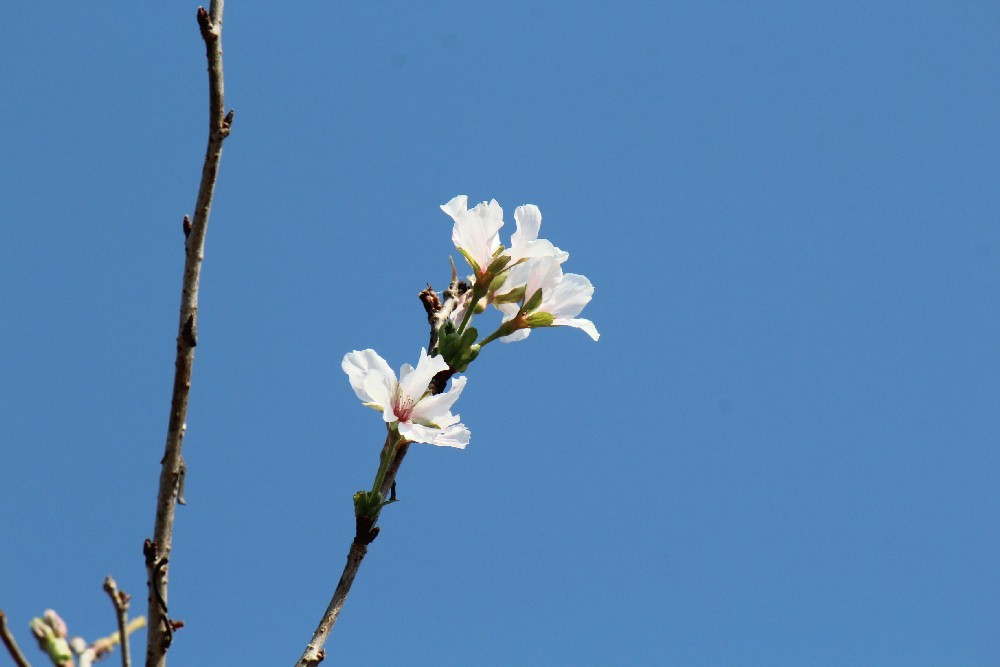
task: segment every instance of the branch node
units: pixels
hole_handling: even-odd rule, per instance
[[[193,308],[186,321],[181,335],[185,343],[192,348],[196,347],[197,343],[197,308]]]
[[[369,516],[360,515],[356,517],[356,536],[354,541],[361,545],[367,546],[372,543],[380,532],[380,527],[374,525],[377,519]]]
[[[186,239],[189,236],[192,229],[192,222],[189,216],[185,215],[183,219],[182,226],[183,232]]]
[[[199,5],[197,12],[197,19],[203,39],[207,41],[217,38],[217,34],[214,34],[213,25],[208,11],[203,7]]]
[[[232,124],[234,117],[234,109],[230,109],[224,118],[219,129],[221,138],[224,138],[229,136],[231,129]]]
[[[186,501],[184,497],[186,474],[186,465],[182,456],[180,460],[180,465],[178,475],[178,482],[177,486],[178,490],[177,497],[177,504],[182,505],[187,505]]]

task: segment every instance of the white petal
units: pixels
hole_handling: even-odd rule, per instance
[[[561,279],[550,292],[543,292],[543,303],[538,310],[552,314],[556,318],[571,318],[579,314],[591,299],[595,288],[585,276],[578,274],[564,274]]]
[[[546,304],[562,278],[562,270],[556,257],[546,256],[531,259],[515,268],[526,267],[525,300],[529,300],[538,289],[542,289],[543,299],[542,304]],[[547,308],[541,307],[535,310],[543,310],[549,312]]]
[[[435,438],[439,433],[441,429],[407,422],[401,422],[398,427],[400,435],[407,440],[420,443],[433,444]]]
[[[585,332],[595,341],[599,340],[600,335],[592,321],[580,318],[562,318],[560,319],[555,319],[552,326],[568,326],[578,328]]]
[[[469,431],[463,424],[457,423],[442,429],[409,423],[400,423],[399,428],[400,435],[408,441],[453,447],[464,449],[468,443],[471,435]]]
[[[467,210],[467,195],[458,195],[451,200],[446,204],[440,206],[440,208],[456,222],[458,222],[460,218]]]
[[[502,342],[507,343],[515,342],[526,339],[530,334],[531,329],[526,328],[524,329],[520,329],[507,336],[502,337],[498,339]]]
[[[500,246],[498,231],[503,224],[502,217],[502,209],[496,201],[492,200],[489,204],[485,202],[478,204],[472,209],[459,214],[455,219],[452,235],[452,239],[455,246],[463,250],[477,263],[480,270],[485,270],[492,260],[492,255]]]
[[[533,257],[552,256],[560,263],[566,262],[570,254],[556,247],[548,240],[538,238],[541,222],[541,213],[536,205],[525,205],[517,208],[514,215],[517,229],[511,236],[511,245],[509,253],[512,263],[527,258]]]
[[[512,262],[516,262],[522,259],[549,256],[553,257],[560,263],[564,262],[569,258],[569,253],[559,249],[546,239],[538,239],[522,244],[515,244],[512,248],[509,254]]]
[[[521,244],[526,244],[537,239],[541,223],[541,214],[539,208],[534,205],[528,204],[516,208],[514,215],[517,229],[512,235],[511,240],[512,246],[517,246]]]
[[[371,349],[360,351],[353,351],[344,356],[342,363],[342,368],[349,377],[351,385],[359,399],[366,403],[374,402],[373,398],[364,388],[364,380],[370,372],[377,372],[385,376],[395,379],[395,375],[384,359]]]
[[[469,443],[471,436],[471,431],[463,424],[459,423],[441,430],[435,437],[432,444],[440,446],[446,446],[464,449]]]
[[[515,317],[519,311],[519,304],[513,303],[508,303],[494,303],[495,307],[503,313],[503,322],[506,322]]]
[[[431,380],[437,373],[448,368],[447,364],[440,355],[432,357],[427,354],[426,350],[422,348],[421,355],[416,368],[409,372],[405,378],[400,381],[400,387],[401,393],[415,402],[419,401],[426,391]]]
[[[388,377],[377,371],[372,371],[364,378],[364,389],[371,398],[368,402],[374,406],[378,406],[383,412],[383,417],[386,422],[392,422],[396,420],[392,404],[392,397],[395,391],[396,385],[396,381],[394,376]]]
[[[524,262],[514,266],[508,271],[507,276],[502,286],[496,290],[497,295],[507,293],[518,287],[522,287],[526,285],[530,272],[529,262]]]
[[[411,416],[411,420],[417,422],[432,422],[444,427],[447,421],[442,417],[449,416],[450,410],[461,394],[467,381],[467,377],[460,377],[452,379],[452,386],[449,391],[436,395],[425,397],[414,406]]]

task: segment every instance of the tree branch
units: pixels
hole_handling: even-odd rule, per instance
[[[379,531],[369,517],[356,516],[356,534],[350,546],[346,564],[329,605],[304,652],[295,667],[314,667],[322,662],[326,655],[324,646],[344,604],[362,561],[367,554],[368,546],[375,538]],[[449,290],[444,291],[449,298],[443,306],[430,285],[418,295],[425,308],[431,330],[430,354],[433,354],[437,341],[437,329],[440,325],[438,314],[445,308],[448,313],[453,305],[453,295],[458,296],[456,289],[457,282],[453,272],[453,278]],[[379,491],[383,498],[395,499],[395,478],[411,443],[405,441],[397,445],[393,457],[388,466]],[[429,386],[431,393],[436,395],[442,393],[449,379],[456,373],[449,368],[435,375]],[[394,443],[390,432],[381,455],[385,457]]]
[[[117,584],[110,575],[106,577],[103,588],[108,594],[115,608],[118,631],[118,635],[121,645],[122,667],[131,667],[130,650],[130,644],[127,632],[127,613],[131,597],[123,591],[119,591]]]
[[[4,611],[0,609],[0,636],[17,667],[31,667],[30,664],[19,648],[14,638],[7,625],[7,618]]]
[[[233,116],[232,110],[224,116],[224,96],[221,35],[224,0],[212,0],[209,11],[199,7],[197,16],[200,31],[206,47],[209,79],[209,129],[208,144],[193,219],[185,222],[185,259],[175,365],[175,373],[164,455],[162,460],[153,536],[144,547],[149,587],[148,604],[149,630],[147,636],[146,667],[165,667],[166,653],[178,624],[167,616],[167,566],[172,546],[172,532],[183,467],[181,453],[197,334],[198,294],[200,273],[207,227],[221,156],[223,141],[229,134]]]

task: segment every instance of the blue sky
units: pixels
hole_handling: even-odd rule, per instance
[[[987,2],[701,3],[230,3],[224,29],[227,105],[236,108],[208,234],[186,455],[188,506],[179,509],[171,571],[171,613],[187,622],[170,653],[174,664],[293,664],[334,590],[353,531],[351,494],[371,485],[383,436],[378,415],[361,407],[338,366],[346,351],[374,347],[395,367],[415,361],[428,332],[416,294],[427,284],[446,286],[451,222],[437,207],[458,194],[501,202],[510,232],[517,204],[538,204],[545,236],[572,254],[565,269],[587,275],[598,289],[586,312],[603,334],[598,344],[576,329],[539,331],[524,343],[490,346],[468,371],[469,385],[456,407],[474,434],[466,452],[414,445],[399,477],[400,502],[390,507],[330,642],[328,664],[619,664],[986,665],[1000,661],[998,534],[1000,172],[1000,6]],[[100,582],[110,572],[144,613],[143,539],[150,535],[168,408],[182,261],[181,218],[193,208],[204,148],[207,110],[204,54],[191,4],[135,8],[119,3],[5,3],[0,10],[0,229],[0,425],[0,602],[37,665],[26,622],[51,606],[88,640],[111,631],[114,621]]]

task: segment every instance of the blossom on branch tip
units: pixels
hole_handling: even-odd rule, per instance
[[[467,206],[468,200],[467,195],[458,195],[440,208],[454,220],[452,235],[453,243],[471,265],[477,276],[484,274],[487,270],[501,246],[498,236],[499,229],[503,224],[501,207],[495,200],[478,204],[470,211]]]
[[[531,204],[516,207],[514,215],[517,229],[512,235],[510,249],[505,253],[510,256],[512,265],[523,259],[534,257],[550,256],[555,257],[559,263],[565,262],[569,257],[569,253],[561,250],[553,245],[550,241],[538,238],[542,218],[539,208]]]
[[[596,342],[600,336],[592,321],[577,317],[592,297],[595,288],[584,275],[562,272],[558,258],[554,256],[544,256],[530,259],[512,268],[502,289],[508,293],[524,291],[518,303],[503,301],[501,296],[495,306],[504,313],[504,324],[508,326],[520,325],[510,334],[499,338],[506,343],[525,339],[533,328],[548,326],[568,326],[582,329]]]
[[[385,360],[371,349],[361,351],[353,351],[344,357],[342,367],[359,399],[367,406],[382,412],[384,421],[395,425],[400,435],[407,441],[462,448],[469,443],[470,432],[450,410],[464,388],[466,377],[453,378],[451,390],[432,396],[427,389],[436,373],[449,369],[442,356],[429,356],[423,348],[416,368],[406,364],[401,367],[398,381],[396,375]]]

